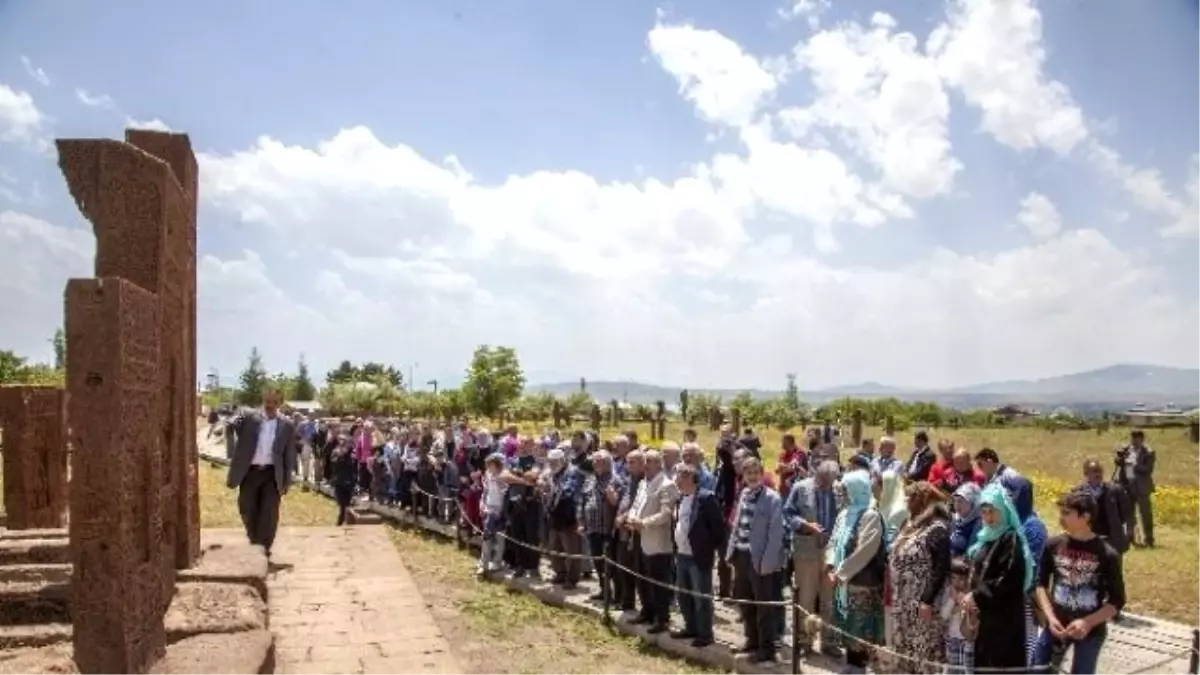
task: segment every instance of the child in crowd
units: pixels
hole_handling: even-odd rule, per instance
[[[481,515],[484,522],[483,539],[478,574],[484,577],[490,572],[501,570],[505,542],[502,535],[504,528],[504,509],[507,485],[501,478],[504,461],[503,456],[497,453],[488,456],[485,462],[485,472],[482,478],[483,493],[481,503]]]
[[[1058,501],[1060,520],[1064,532],[1048,540],[1043,551],[1035,595],[1038,605],[1046,619],[1046,625],[1039,634],[1034,659],[1036,665],[1059,665],[1068,647],[1072,652],[1071,674],[1096,673],[1099,656],[1107,633],[1107,622],[1114,618],[1123,607],[1125,598],[1121,557],[1111,545],[1092,531],[1091,524],[1097,509],[1094,496],[1085,489],[1068,493]]]
[[[963,609],[961,601],[970,591],[970,565],[965,558],[957,557],[951,561],[951,589],[946,593],[941,610],[942,619],[946,622],[945,656],[948,667],[946,673],[972,673],[974,664],[974,643],[978,628],[978,615]]]

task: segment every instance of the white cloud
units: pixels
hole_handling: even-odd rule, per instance
[[[820,25],[820,16],[832,6],[832,0],[793,0],[789,6],[779,10],[779,16],[786,20],[804,18],[811,30],[817,30]]]
[[[114,110],[116,106],[112,98],[106,94],[95,95],[82,88],[75,88],[75,95],[78,101],[89,107],[94,107],[109,110]]]
[[[23,67],[28,75],[35,80],[42,86],[50,86],[51,81],[44,69],[35,66],[29,58],[24,54],[19,57]]]
[[[41,113],[28,93],[13,89],[0,82],[0,142],[16,142],[26,144],[36,148],[43,148],[46,143],[42,135],[46,117]]]
[[[1065,85],[1048,77],[1043,70],[1046,56],[1042,41],[1042,22],[1040,13],[1030,0],[949,0],[947,20],[932,33],[928,41],[928,51],[936,57],[939,71],[948,83],[960,89],[968,102],[982,110],[982,128],[1004,144],[1018,149],[1047,148],[1059,154],[1067,154],[1087,137],[1087,131],[1082,113]]]
[[[164,132],[168,132],[172,131],[171,127],[160,119],[156,118],[148,120],[139,120],[132,117],[126,117],[126,127],[131,128],[148,130]]]
[[[662,67],[678,81],[681,94],[695,105],[698,113],[708,121],[734,126],[742,126],[752,121],[762,103],[778,87],[778,80],[763,64],[743,51],[739,45],[717,31],[696,28],[687,24],[670,26],[659,24],[648,34],[648,46]]]
[[[779,115],[782,125],[797,139],[809,139],[813,131],[828,128],[839,131],[851,149],[881,173],[881,188],[921,199],[949,192],[961,163],[952,156],[947,124],[951,107],[934,62],[922,54],[917,40],[911,33],[892,33],[896,21],[889,14],[875,13],[869,30],[850,22],[822,32],[797,45],[795,55],[798,66],[811,75],[816,99],[809,107],[784,109]]]
[[[1195,228],[1156,172],[1137,173],[1105,146],[1096,146],[1066,88],[1045,75],[1039,15],[1021,0],[1005,0],[999,9],[966,0],[952,0],[949,17],[923,49],[886,14],[832,26],[797,45],[790,74],[811,77],[815,96],[810,105],[778,111],[784,65],[749,54],[724,34],[687,25],[658,25],[647,35],[648,48],[701,118],[725,136],[715,155],[674,175],[609,182],[577,170],[540,170],[487,182],[453,156],[432,158],[363,126],[344,128],[309,146],[264,136],[242,150],[198,155],[208,238],[275,244],[199,260],[199,362],[231,378],[256,344],[272,370],[291,369],[302,351],[319,374],[343,358],[422,364],[416,379],[454,378],[479,342],[516,346],[532,379],[625,378],[693,385],[779,386],[785,372],[800,372],[803,387],[869,380],[932,386],[1058,373],[1147,358],[1194,366],[1200,309],[1192,295],[1176,296],[1160,273],[1091,229],[1069,229],[1049,198],[1031,191],[1008,218],[1034,235],[1026,247],[984,254],[938,248],[891,268],[838,267],[826,253],[838,249],[838,227],[881,228],[917,218],[920,201],[952,193],[960,167],[947,136],[951,86],[983,112],[983,129],[1007,146],[1075,157],[1098,151],[1143,209],[1158,208],[1170,228]],[[61,290],[67,274],[90,274],[91,234],[11,211],[0,214],[0,270],[0,316],[24,317],[12,347],[36,352],[61,319]],[[920,330],[891,331],[901,313]],[[819,17],[823,0],[796,14]],[[812,237],[817,251],[793,244]],[[1189,198],[1196,195],[1194,162]]]
[[[1054,236],[1061,230],[1062,218],[1057,208],[1049,198],[1037,192],[1030,192],[1021,202],[1017,220],[1022,225],[1033,235],[1038,239],[1046,239]]]

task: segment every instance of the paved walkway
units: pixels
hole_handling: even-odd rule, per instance
[[[384,528],[376,526],[349,527],[281,528],[273,548],[272,562],[283,567],[269,578],[270,627],[276,636],[276,673],[453,673],[462,671]]]

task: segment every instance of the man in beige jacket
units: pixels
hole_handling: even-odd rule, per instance
[[[649,633],[659,633],[668,630],[671,590],[665,584],[671,584],[673,547],[672,534],[672,519],[678,496],[676,487],[663,470],[663,460],[659,451],[651,450],[645,453],[645,475],[626,520],[627,525],[640,533],[644,575],[660,583],[639,580],[639,593],[642,603],[641,612],[631,623],[650,624]]]

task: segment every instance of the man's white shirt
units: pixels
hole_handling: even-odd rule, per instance
[[[273,465],[274,461],[273,449],[278,425],[278,417],[272,419],[264,416],[259,431],[256,448],[252,462],[253,465]]]

